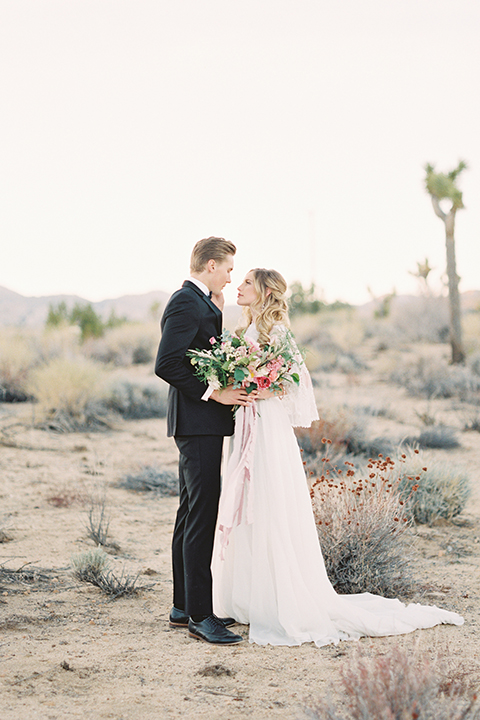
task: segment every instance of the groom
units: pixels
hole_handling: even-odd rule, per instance
[[[170,616],[170,626],[188,628],[190,636],[210,643],[226,645],[241,642],[242,638],[226,628],[235,622],[232,618],[218,618],[213,614],[212,597],[212,579],[210,567],[220,491],[220,473],[223,438],[233,434],[233,405],[246,405],[254,399],[243,390],[230,387],[220,390],[210,388],[196,377],[186,353],[187,349],[210,349],[210,339],[222,333],[223,288],[230,280],[236,249],[232,243],[222,238],[210,237],[196,242],[191,257],[190,276],[168,301],[161,323],[162,334],[156,361],[155,374],[170,384],[167,419],[167,435],[173,437],[180,453],[179,462],[180,497],[172,544],[173,578],[173,606]]]

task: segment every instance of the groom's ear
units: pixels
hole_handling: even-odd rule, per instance
[[[213,259],[209,259],[206,264],[205,269],[209,271],[207,272],[213,272],[216,268],[216,261]]]

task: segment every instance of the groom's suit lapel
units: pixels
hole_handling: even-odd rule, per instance
[[[215,314],[216,318],[216,322],[218,330],[218,334],[221,334],[222,328],[222,313],[216,305],[212,301],[200,288],[193,283],[187,280],[183,283],[183,287],[187,287],[195,291],[197,294],[207,305]]]

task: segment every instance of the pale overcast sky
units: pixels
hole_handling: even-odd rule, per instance
[[[426,161],[448,171],[463,157],[471,167],[460,179],[466,208],[457,215],[457,258],[462,290],[480,288],[480,3],[469,0],[121,0],[0,0],[0,165],[0,284],[25,295],[77,293],[91,300],[156,290],[174,291],[187,274],[190,250],[196,240],[215,233],[237,243],[235,287],[251,266],[275,267],[291,281],[315,282],[328,300],[367,301],[369,285],[375,294],[416,291],[416,282],[408,273],[427,255],[438,283],[445,264],[444,229],[422,187]]]

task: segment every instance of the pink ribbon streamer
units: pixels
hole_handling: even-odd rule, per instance
[[[246,406],[241,406],[236,412],[234,442],[233,449],[228,462],[220,499],[218,519],[218,528],[220,533],[221,559],[224,560],[224,551],[228,544],[231,530],[242,523],[249,524],[253,523],[253,462],[256,438],[257,412],[256,403],[254,402]]]

